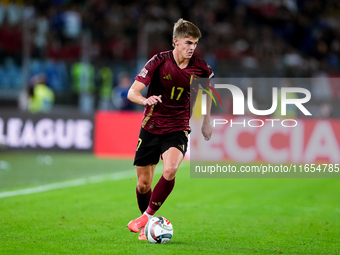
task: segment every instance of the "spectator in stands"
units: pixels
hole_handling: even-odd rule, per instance
[[[100,65],[100,69],[98,70],[97,77],[96,77],[98,81],[99,87],[99,99],[98,108],[102,110],[112,110],[112,103],[111,99],[113,83],[113,73],[110,67],[103,61]]]
[[[113,103],[116,109],[121,110],[133,110],[134,108],[134,103],[133,103],[129,100],[127,98],[128,91],[132,83],[131,79],[128,73],[122,72],[119,76],[119,82],[117,86],[114,89],[112,93],[112,97]]]
[[[14,59],[17,64],[21,61],[22,39],[22,33],[19,25],[17,24],[10,24],[6,18],[4,23],[0,28],[0,58],[5,58],[9,57]]]
[[[46,78],[45,74],[38,74],[31,78],[31,83],[29,86],[29,111],[32,113],[45,112],[49,112],[52,108],[54,104],[55,98],[54,92],[47,86],[46,82]]]
[[[95,88],[94,81],[94,66],[90,63],[85,63],[79,62],[74,64],[73,64],[72,68],[73,86],[73,90],[76,94],[83,93],[93,93]]]

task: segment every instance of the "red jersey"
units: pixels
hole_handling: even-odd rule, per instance
[[[169,51],[162,52],[152,57],[136,77],[135,80],[144,83],[148,88],[147,97],[162,95],[161,99],[162,103],[157,102],[157,105],[145,106],[142,127],[150,133],[159,134],[185,130],[190,130],[189,124],[190,114],[190,95],[192,100],[195,100],[197,95],[197,88],[191,95],[190,80],[192,74],[199,78],[212,78],[214,74],[210,66],[203,60],[194,56],[191,57],[188,66],[182,69],[177,64],[173,56],[172,50]]]

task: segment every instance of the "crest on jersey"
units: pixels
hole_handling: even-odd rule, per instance
[[[148,72],[149,71],[145,69],[147,68],[143,68],[138,75],[138,76],[142,76],[141,77],[145,78]]]

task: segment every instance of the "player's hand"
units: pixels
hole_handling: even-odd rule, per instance
[[[155,105],[159,102],[162,103],[161,96],[163,95],[158,95],[160,96],[151,96],[145,100],[143,101],[143,105],[147,105],[152,106],[150,105]]]
[[[211,125],[210,122],[203,122],[203,124],[201,130],[202,133],[204,138],[205,138],[206,141],[209,141],[211,139],[212,133],[213,130]]]

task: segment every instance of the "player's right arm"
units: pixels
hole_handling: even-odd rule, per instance
[[[135,80],[128,92],[127,98],[131,101],[137,104],[144,105],[153,105],[158,103],[159,101],[160,103],[162,102],[161,97],[161,95],[157,96],[154,95],[147,98],[146,98],[141,94],[142,90],[146,87],[142,82]]]

